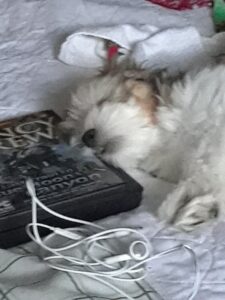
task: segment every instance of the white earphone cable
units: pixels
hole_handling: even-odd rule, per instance
[[[192,295],[187,300],[193,300],[199,289],[201,278],[198,263],[194,252],[189,246],[183,245],[177,246],[157,254],[153,256],[153,251],[149,239],[139,231],[131,228],[119,228],[107,229],[94,223],[65,216],[49,208],[38,199],[33,181],[29,178],[26,182],[27,189],[32,199],[32,223],[28,224],[26,228],[27,233],[31,239],[41,247],[46,252],[43,259],[49,267],[58,270],[83,275],[101,282],[129,300],[134,300],[132,297],[107,280],[108,279],[119,281],[132,282],[136,282],[145,278],[147,274],[146,265],[151,261],[178,250],[183,247],[189,251],[194,258],[196,276],[193,287]],[[69,221],[74,223],[88,226],[91,229],[83,228],[76,228],[64,229],[43,224],[38,222],[37,217],[37,208],[38,206],[50,214],[61,219]],[[48,244],[57,236],[64,239],[64,244],[59,247],[52,247]],[[129,236],[131,240],[129,243],[128,251],[124,253],[120,253],[121,249],[117,249],[114,244],[115,240],[121,244],[123,248],[127,248],[127,237]],[[45,228],[52,232],[46,238],[42,239],[39,233],[39,228]]]

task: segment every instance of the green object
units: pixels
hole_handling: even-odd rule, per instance
[[[218,29],[225,29],[225,0],[214,0],[213,5],[213,19],[215,24]]]

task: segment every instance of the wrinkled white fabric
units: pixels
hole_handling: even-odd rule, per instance
[[[83,27],[100,27],[128,24],[145,24],[162,29],[189,26],[195,26],[202,35],[209,36],[213,33],[213,27],[208,8],[191,11],[179,12],[159,7],[143,0],[125,0],[121,1],[115,0],[106,1],[98,0],[54,0],[26,0],[10,1],[0,0],[0,15],[1,19],[0,38],[1,67],[0,72],[1,77],[0,86],[0,120],[28,112],[49,108],[55,108],[58,113],[62,112],[70,96],[70,91],[80,79],[91,75],[92,69],[68,67],[57,60],[60,45],[67,36]]]
[[[194,233],[187,233],[179,232],[160,223],[148,213],[144,211],[146,207],[142,207],[133,214],[122,214],[116,217],[106,219],[102,224],[107,224],[107,226],[116,227],[116,224],[138,228],[142,227],[141,232],[148,236],[151,242],[155,254],[179,246],[186,246],[187,248],[183,247],[164,256],[154,260],[148,263],[147,268],[148,272],[147,279],[149,283],[162,299],[169,300],[189,300],[193,292],[194,285],[196,280],[196,262],[198,266],[200,278],[200,285],[197,289],[197,295],[192,299],[199,300],[220,300],[225,298],[225,245],[223,237],[225,228],[225,222],[217,224],[213,227],[205,228]],[[193,252],[187,250],[189,247]]]
[[[114,42],[124,49],[125,55],[131,53],[132,59],[142,68],[154,70],[165,69],[172,75],[187,71],[195,65],[203,65],[211,59],[204,47],[201,37],[197,30],[193,27],[175,28],[170,28],[162,30],[152,25],[131,25],[125,24],[110,27],[90,28],[86,28],[76,32],[68,37],[61,47],[59,55],[60,60],[70,65],[88,67],[97,69],[103,66],[106,55],[106,51],[104,51],[104,40],[110,40]]]
[[[66,0],[26,0],[10,1],[0,0],[0,15],[1,19],[0,34],[1,65],[0,72],[1,76],[0,87],[0,118],[4,119],[28,112],[51,108],[63,113],[70,91],[81,78],[91,76],[93,69],[86,69],[82,67],[71,67],[61,63],[57,59],[59,47],[67,36],[85,27],[110,27],[126,23],[137,26],[146,24],[152,28],[163,30],[171,28],[196,28],[201,35],[210,36],[213,32],[213,28],[209,10],[207,9],[179,12],[158,7],[142,0]],[[106,295],[102,286],[82,278],[72,278],[63,273],[50,270],[36,257],[33,245],[11,250],[0,250],[0,299],[20,300],[41,299],[45,300],[62,299],[93,299],[93,293],[101,291]],[[159,252],[180,243],[190,243],[196,253],[201,270],[205,275],[195,300],[218,300],[225,299],[225,267],[224,224],[218,224],[212,231],[201,233],[191,237],[185,234],[178,233],[171,229],[161,231],[161,225],[148,212],[135,211],[122,215],[118,215],[102,222],[111,228],[117,224],[128,226],[141,226],[149,239],[158,232],[157,236],[164,239],[152,239],[153,246],[155,253]],[[187,251],[183,250],[149,264],[148,277],[148,284],[141,283],[142,288],[137,284],[128,288],[140,299],[187,300],[193,287],[194,269],[193,259]],[[159,198],[163,198],[161,185],[157,184],[157,191],[151,191],[156,205]],[[109,298],[115,299],[120,297],[108,291]],[[152,292],[151,287],[156,290],[159,296]]]
[[[105,219],[99,222],[102,226],[110,228],[121,227],[131,227],[139,230],[147,236],[151,242],[153,250],[153,255],[172,248],[183,245],[190,247],[194,253],[192,254],[184,247],[153,260],[147,264],[147,276],[145,282],[139,282],[140,286],[134,283],[130,284],[117,283],[117,286],[123,289],[132,296],[136,295],[139,300],[149,299],[182,300],[189,300],[194,288],[196,277],[196,261],[198,265],[200,273],[200,285],[197,290],[197,295],[192,299],[201,300],[221,300],[225,298],[225,248],[224,237],[225,223],[220,223],[211,228],[191,234],[180,233],[172,228],[166,228],[147,212],[145,206],[133,211]],[[63,299],[71,297],[72,293],[74,299],[92,299],[91,295],[96,295],[96,299],[104,296],[108,299],[120,299],[120,295],[116,295],[112,290],[90,279],[77,275],[71,275],[72,283],[65,274],[47,268],[44,263],[37,259],[38,258],[34,255],[38,253],[37,248],[32,244],[6,251],[0,249],[0,295],[0,299],[4,299],[1,294],[8,291],[7,299],[12,300],[16,299],[19,300],[41,299],[45,300],[54,299]],[[156,292],[147,292],[152,290]],[[17,289],[13,289],[16,285]]]

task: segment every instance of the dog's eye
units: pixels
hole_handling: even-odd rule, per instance
[[[97,104],[98,107],[101,107],[107,100],[108,99],[104,98],[100,100]]]
[[[87,146],[90,147],[94,147],[95,145],[95,136],[96,132],[95,129],[90,129],[88,130],[83,134],[82,139],[83,143]]]

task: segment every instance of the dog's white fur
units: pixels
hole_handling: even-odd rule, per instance
[[[149,93],[145,93],[146,85],[144,85],[144,97],[140,89],[140,100],[132,84],[128,84],[117,75],[112,75],[96,78],[79,86],[72,99],[67,118],[63,125],[64,129],[73,131],[73,135],[79,138],[89,129],[96,129],[96,136],[95,151],[105,160],[130,172],[131,169],[138,168],[143,169],[148,173],[153,172],[159,177],[176,183],[176,188],[167,198],[160,207],[159,212],[160,218],[185,230],[191,230],[200,224],[211,221],[218,217],[224,217],[225,211],[225,66],[221,65],[213,68],[206,68],[199,72],[187,74],[183,80],[178,80],[170,86],[169,91],[160,95],[165,101],[160,101],[156,109],[146,106],[146,96],[150,102],[154,101],[151,88]],[[164,91],[162,84],[158,89]]]

